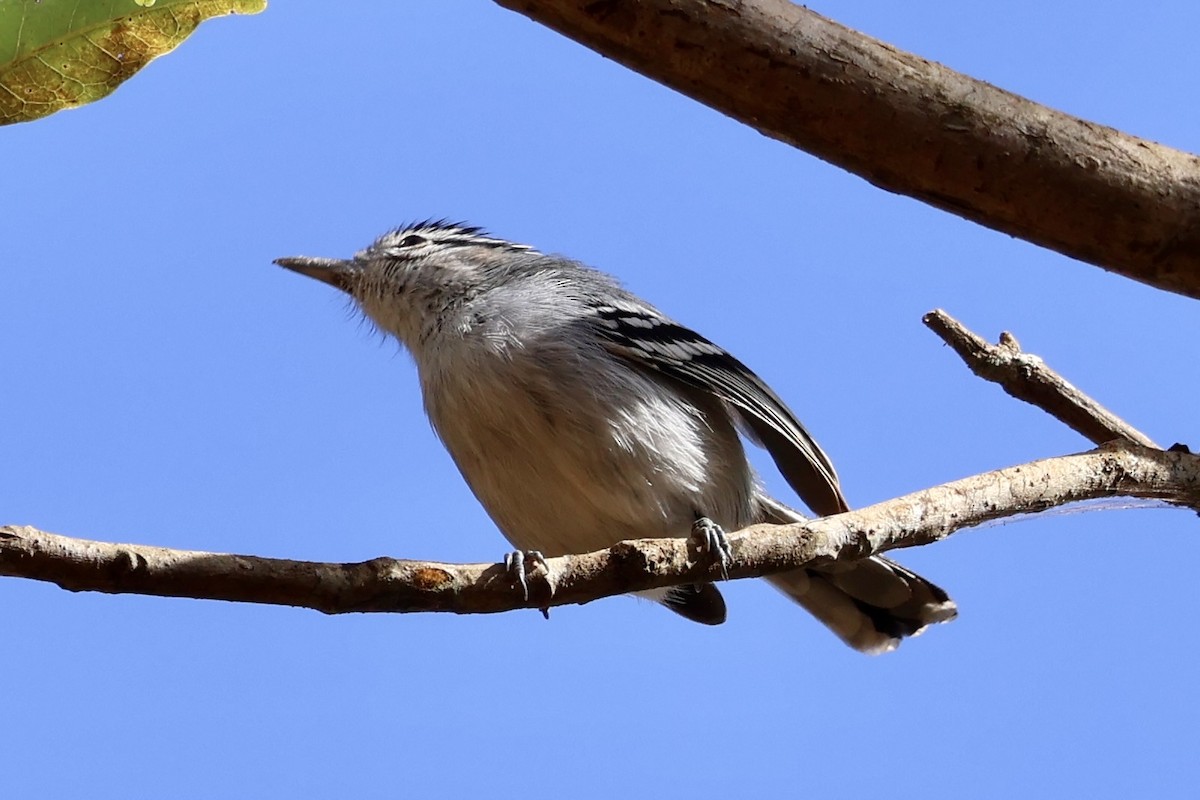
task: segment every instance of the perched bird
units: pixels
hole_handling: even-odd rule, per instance
[[[758,522],[789,523],[805,518],[764,493],[747,460],[738,431],[767,449],[784,477],[813,512],[826,516],[848,510],[832,463],[781,399],[745,365],[704,337],[675,322],[607,276],[576,261],[490,236],[478,227],[427,220],[391,231],[350,259],[282,258],[275,263],[343,290],[378,328],[399,340],[415,359],[428,418],[474,493],[507,539],[518,548],[513,566],[520,574],[525,554],[536,558],[603,549],[628,538],[697,536],[721,560],[727,547],[724,534]],[[902,638],[955,616],[956,607],[943,590],[886,558],[874,558],[776,574],[766,578],[858,650],[873,653],[894,649]],[[714,584],[706,583],[644,593],[689,620],[718,625],[727,617],[724,599]]]

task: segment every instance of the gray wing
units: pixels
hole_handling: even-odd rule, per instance
[[[748,367],[703,336],[658,314],[652,308],[605,306],[595,309],[596,328],[607,350],[639,367],[663,374],[720,398],[735,410],[744,426],[770,454],[783,476],[810,509],[822,516],[836,514],[848,510],[835,470],[829,459],[782,400]]]

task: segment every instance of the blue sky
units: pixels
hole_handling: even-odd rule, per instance
[[[4,299],[0,520],[88,538],[344,562],[382,555],[473,562],[499,559],[506,546],[427,427],[409,358],[357,321],[334,291],[270,265],[279,255],[348,255],[391,226],[427,216],[448,216],[601,267],[745,360],[785,397],[835,460],[852,505],[864,505],[969,474],[1089,447],[1062,425],[973,377],[919,320],[941,306],[993,340],[1001,328],[1158,441],[1197,443],[1196,302],[1153,290],[893,195],[727,119],[487,1],[431,0],[339,6],[292,0],[255,17],[216,20],[98,104],[4,130],[6,199],[0,243],[0,296]],[[952,592],[962,616],[879,659],[856,655],[761,581],[728,585],[729,623],[716,629],[691,625],[649,604],[620,597],[552,614],[323,616],[312,611],[186,600],[68,593],[45,583],[0,580],[0,646],[7,681],[0,708],[0,797],[462,796],[714,796],[732,791],[827,797],[1191,797],[1200,778],[1192,616],[1196,516],[1176,510],[1060,514],[971,532],[898,556]],[[1196,4],[902,4],[824,3],[812,8],[881,39],[1066,111],[1192,152],[1200,151]],[[754,454],[769,486],[792,498],[766,458]]]

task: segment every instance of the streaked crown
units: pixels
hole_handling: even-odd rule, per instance
[[[378,238],[372,245],[356,254],[355,259],[369,260],[384,257],[388,258],[407,259],[428,256],[440,251],[463,247],[482,247],[523,252],[535,252],[531,246],[495,238],[481,228],[463,223],[440,219],[417,222],[393,230]]]

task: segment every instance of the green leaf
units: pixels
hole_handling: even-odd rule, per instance
[[[168,52],[187,38],[200,23],[209,18],[238,13],[258,13],[266,7],[266,0],[0,0],[0,125],[31,120],[104,97],[154,58]]]

